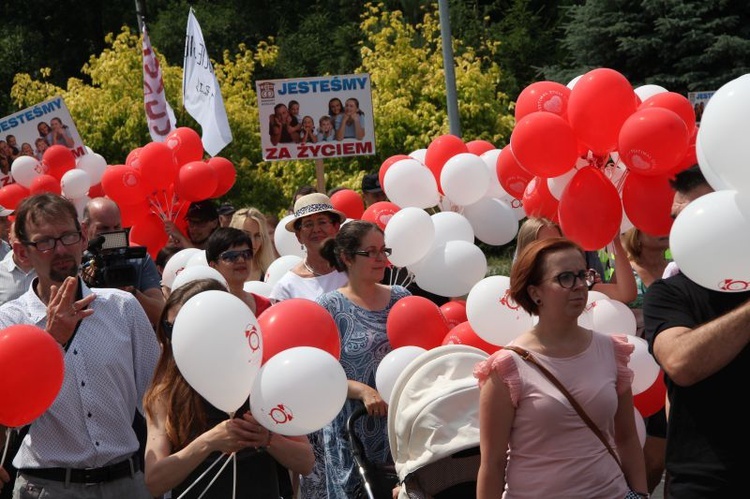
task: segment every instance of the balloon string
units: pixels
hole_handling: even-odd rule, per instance
[[[232,499],[236,498],[237,476],[237,463],[236,454],[232,454],[233,468],[233,480]]]
[[[230,457],[231,455],[228,456],[224,454],[218,456],[216,460],[186,489],[177,499],[180,499],[184,497],[202,478],[207,475],[210,470],[225,456]],[[220,474],[223,469],[223,466],[219,472]],[[229,460],[227,457],[227,463]]]
[[[198,498],[198,499],[202,499],[206,493],[213,484],[219,477],[228,464],[229,464],[230,460],[236,463],[236,454],[234,452],[230,454],[225,462]]]
[[[6,428],[5,433],[5,439],[3,451],[2,455],[2,459],[0,459],[0,468],[4,465],[7,454],[9,448],[10,434],[12,430],[11,428]]]

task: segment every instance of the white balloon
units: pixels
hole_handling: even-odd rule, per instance
[[[469,221],[463,215],[453,212],[439,212],[431,215],[432,222],[434,226],[434,246],[438,246],[452,240],[462,240],[474,244],[474,231]]]
[[[162,285],[171,288],[174,280],[177,275],[183,271],[188,261],[196,252],[200,252],[202,250],[195,248],[185,248],[174,254],[167,262],[162,273]]]
[[[199,252],[193,253],[186,263],[186,267],[201,266],[208,266],[208,263],[205,250],[199,250]]]
[[[412,158],[399,160],[390,166],[386,172],[383,181],[383,189],[390,201],[402,208],[413,207],[426,209],[436,206],[439,201],[439,197],[437,183],[430,169],[418,161]]]
[[[264,282],[268,284],[272,288],[284,274],[303,260],[298,255],[284,255],[274,260],[269,266],[264,277]]]
[[[92,184],[89,174],[83,170],[76,168],[66,171],[61,178],[61,192],[63,196],[71,200],[78,199],[86,196]]]
[[[573,89],[574,87],[583,75],[578,75],[568,82],[566,85],[568,88]]]
[[[487,151],[480,155],[480,157],[485,164],[489,177],[488,191],[485,193],[485,197],[491,197],[500,198],[507,194],[500,184],[497,175],[497,161],[503,149],[499,148]]]
[[[606,299],[594,301],[589,307],[593,323],[593,329],[599,332],[607,334],[622,334],[635,335],[637,326],[635,317],[631,309],[625,304],[617,300]]]
[[[85,196],[75,199],[71,199],[71,201],[74,205],[76,209],[79,222],[83,222],[83,213],[86,206],[91,199],[89,196],[83,195]]]
[[[172,339],[172,347],[176,364],[186,381],[199,393],[214,406],[230,414],[239,409],[248,398],[255,378],[260,370],[262,358],[262,335],[256,318],[244,302],[228,292],[209,290],[198,294],[188,300],[182,307],[175,318]]]
[[[208,278],[213,279],[219,282],[228,289],[228,284],[226,280],[219,271],[207,265],[186,266],[173,280],[171,288],[172,292],[179,287],[195,280]]]
[[[243,286],[243,290],[269,299],[272,288],[267,282],[254,280],[252,281],[246,281]]]
[[[646,390],[655,382],[660,370],[659,365],[648,351],[648,344],[645,339],[631,335],[627,335],[627,341],[635,346],[634,350],[631,354],[628,366],[634,373],[634,378],[632,384],[632,389],[633,395],[639,394]]]
[[[722,190],[734,190],[731,186],[712,169],[704,153],[700,138],[701,137],[696,137],[696,156],[701,172],[706,180],[713,189],[717,191]]]
[[[489,173],[483,160],[475,154],[469,153],[460,153],[453,156],[446,161],[440,173],[440,184],[444,193],[454,202],[461,206],[469,205],[484,197],[489,187]]]
[[[415,346],[403,346],[393,350],[384,356],[377,368],[376,373],[376,387],[382,398],[390,404],[390,399],[395,382],[398,377],[408,364],[427,350],[421,347]]]
[[[11,165],[11,175],[15,181],[24,187],[29,188],[33,180],[45,172],[43,172],[43,167],[39,160],[31,156],[27,156],[23,155],[16,158]]]
[[[250,405],[253,416],[270,431],[289,436],[305,435],[317,431],[333,420],[341,410],[346,400],[348,384],[345,372],[336,358],[322,349],[302,346],[285,349],[266,361],[255,380],[250,397]]]
[[[393,215],[384,231],[385,244],[392,249],[392,253],[389,257],[389,261],[394,265],[401,267],[413,264],[423,258],[428,252],[432,246],[435,238],[435,227],[429,214],[422,209],[414,207],[405,207]]]
[[[433,248],[425,257],[410,268],[414,273],[417,284],[423,289],[438,295],[448,297],[462,296],[468,293],[474,285],[482,279],[487,273],[487,261],[483,251],[474,244],[459,240],[454,240]]]
[[[610,298],[604,293],[592,290],[588,290],[587,305],[586,310],[590,309],[593,302],[600,300],[609,300]]]
[[[472,328],[480,338],[497,345],[506,345],[520,334],[526,331],[532,327],[532,317],[509,296],[510,279],[506,276],[489,276],[478,282],[470,291],[467,297],[466,304],[467,318]]]
[[[290,255],[295,255],[301,258],[306,257],[306,249],[298,240],[295,233],[286,230],[285,225],[294,218],[294,214],[289,214],[279,221],[274,232],[274,243],[278,252],[281,256]]]
[[[84,171],[89,174],[91,185],[95,185],[101,182],[102,176],[107,167],[107,163],[104,157],[97,153],[90,153],[82,156],[76,161],[77,168]]]
[[[647,84],[635,88],[634,91],[639,98],[643,102],[652,96],[661,93],[668,92],[668,90],[662,86],[653,84]]]
[[[423,149],[418,149],[408,154],[408,156],[418,161],[419,163],[424,164],[426,154],[427,150],[426,148],[421,148]]]
[[[515,210],[507,203],[498,199],[486,197],[464,208],[463,214],[472,226],[476,238],[487,244],[500,246],[511,242],[518,232],[518,219]]]
[[[735,191],[724,190],[710,193],[696,199],[685,207],[673,223],[670,233],[670,248],[674,260],[682,272],[695,282],[708,289],[726,292],[736,292],[747,291],[750,287],[750,267],[747,256],[747,250],[750,246],[750,194],[741,194]]]

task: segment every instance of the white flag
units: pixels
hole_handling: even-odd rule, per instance
[[[153,142],[163,142],[176,125],[174,112],[166,100],[161,70],[159,63],[153,52],[146,28],[144,23],[143,28],[143,48],[144,104],[149,131]]]
[[[202,140],[204,148],[212,157],[232,141],[232,136],[219,86],[213,71],[213,67],[208,55],[201,29],[195,17],[191,7],[189,14],[187,28],[184,62],[183,89],[183,99],[185,108],[188,112],[202,127]]]

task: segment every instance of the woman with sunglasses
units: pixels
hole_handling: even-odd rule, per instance
[[[387,315],[398,300],[410,294],[404,287],[381,284],[391,250],[384,245],[384,233],[376,224],[359,220],[353,220],[343,225],[336,236],[325,241],[319,252],[333,268],[345,272],[348,277],[348,283],[336,290],[324,294],[316,300],[333,315],[339,331],[341,346],[340,361],[348,379],[348,398],[343,408],[331,423],[321,430],[322,438],[312,440],[316,455],[313,474],[302,478],[302,497],[308,499],[326,497],[333,499],[356,498],[361,481],[352,456],[346,433],[347,420],[357,406],[363,403],[371,417],[365,422],[361,419],[355,424],[355,431],[362,441],[368,459],[375,465],[392,462],[387,436],[387,403],[376,390],[375,377],[378,365],[385,355],[391,351],[386,332]]]
[[[210,267],[216,269],[226,280],[229,286],[229,292],[243,300],[257,317],[265,310],[271,306],[271,302],[266,298],[256,294],[245,291],[243,287],[249,276],[253,254],[252,242],[249,235],[242,230],[231,227],[222,227],[215,230],[208,239],[206,245],[206,259]]]
[[[634,347],[622,336],[601,334],[578,326],[578,319],[587,304],[589,276],[583,250],[572,242],[561,237],[531,242],[520,254],[511,269],[510,297],[527,312],[539,317],[533,328],[514,339],[511,345],[527,350],[535,360],[553,374],[589,416],[617,455],[617,461],[562,392],[534,365],[506,346],[474,369],[481,388],[479,405],[481,465],[478,475],[477,498],[599,497],[603,498],[634,497],[628,491],[647,491],[644,458],[636,430],[631,385],[633,374],[627,365]],[[636,497],[648,497],[648,493],[640,492]]]
[[[147,419],[147,443],[145,455],[145,479],[147,487],[153,496],[159,496],[172,489],[172,497],[180,497],[221,454],[237,452],[237,480],[236,497],[249,497],[271,499],[279,499],[277,462],[298,473],[307,473],[312,468],[313,456],[307,437],[287,437],[273,433],[259,424],[252,416],[247,402],[231,420],[226,413],[212,406],[191,387],[180,373],[173,355],[171,341],[173,323],[184,303],[201,292],[211,290],[227,291],[222,284],[213,279],[197,279],[175,289],[167,300],[156,332],[162,351],[151,383],[143,402]],[[232,465],[226,467],[208,490],[206,497],[231,497],[234,482]],[[199,498],[220,468],[217,464],[183,497],[188,498]]]

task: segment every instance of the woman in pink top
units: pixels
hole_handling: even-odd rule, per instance
[[[550,497],[611,499],[625,497],[630,487],[636,491],[647,491],[643,454],[636,431],[631,386],[633,374],[627,366],[633,347],[623,336],[604,335],[578,326],[578,318],[586,306],[589,276],[583,251],[573,242],[560,238],[534,241],[520,254],[511,271],[510,296],[529,313],[539,316],[535,326],[515,339],[512,344],[530,351],[569,391],[599,428],[619,456],[626,476],[603,444],[581,418],[562,393],[536,367],[509,350],[502,349],[477,366],[475,374],[480,384],[480,434],[481,466],[478,474],[477,499],[502,498],[506,499]]]

